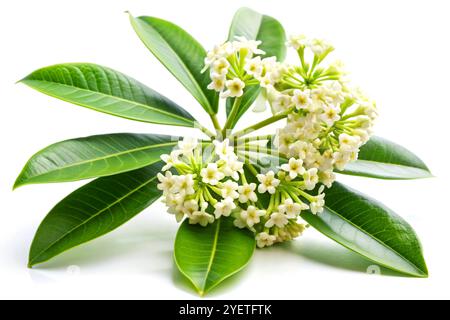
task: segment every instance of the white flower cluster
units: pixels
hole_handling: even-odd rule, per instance
[[[297,50],[301,61],[301,66],[286,66],[280,80],[266,91],[273,113],[288,112],[287,125],[278,131],[275,142],[281,154],[301,160],[306,169],[317,168],[320,182],[330,187],[334,180],[333,169],[343,170],[346,164],[357,159],[359,148],[368,141],[372,132],[373,123],[377,115],[375,103],[364,96],[360,91],[350,89],[342,78],[343,72],[340,63],[334,63],[324,68],[320,64],[334,48],[322,40],[314,39],[310,40],[303,36],[290,37],[289,45]],[[306,52],[308,48],[313,57],[313,63],[306,63]]]
[[[322,188],[317,196],[313,196],[305,191],[315,189],[318,182],[316,169],[304,170],[301,161],[293,159],[288,164],[282,165],[277,175],[273,171],[257,175],[258,183],[248,181],[243,169],[244,163],[239,160],[228,140],[220,141],[213,141],[213,152],[202,152],[202,144],[193,139],[186,138],[169,154],[161,157],[166,164],[157,176],[159,180],[158,189],[163,191],[164,201],[168,207],[168,212],[175,215],[177,221],[181,221],[184,217],[188,218],[190,223],[205,226],[222,217],[232,217],[237,228],[247,228],[255,232],[258,246],[263,247],[278,242],[286,241],[298,236],[303,232],[305,226],[297,222],[301,211],[309,209],[313,212],[320,212],[324,204]],[[259,201],[259,194],[267,194],[270,198],[269,204],[264,208]],[[300,199],[306,199],[307,204]]]
[[[163,191],[164,201],[169,208],[169,212],[176,216],[177,221],[181,221],[186,215],[189,219],[190,223],[204,226],[223,216],[229,216],[235,207],[234,199],[239,198],[237,181],[243,173],[243,163],[239,161],[228,141],[214,141],[214,153],[203,159],[202,145],[196,139],[187,138],[178,142],[178,148],[172,151],[170,155],[162,155],[161,159],[167,164],[162,168],[164,175],[160,172],[157,176],[160,182],[157,186],[159,190]],[[172,173],[171,169],[176,170],[177,175]],[[210,203],[216,209],[212,212]]]
[[[178,221],[186,217],[190,223],[206,226],[223,217],[229,217],[237,228],[245,228],[254,231],[258,247],[270,246],[276,243],[290,240],[302,234],[306,226],[299,221],[301,211],[308,210],[314,214],[322,212],[325,204],[325,186],[330,188],[335,179],[334,170],[343,170],[347,163],[357,159],[360,147],[367,142],[372,132],[373,123],[377,115],[375,104],[358,91],[350,88],[344,78],[344,73],[340,62],[324,65],[323,60],[335,49],[323,40],[307,38],[303,36],[292,36],[287,43],[296,50],[300,59],[300,65],[290,65],[277,62],[275,57],[261,58],[265,53],[257,47],[262,43],[241,37],[216,47],[206,56],[204,72],[209,69],[211,81],[208,88],[217,91],[224,98],[241,97],[249,86],[260,86],[278,120],[287,116],[286,125],[277,131],[274,144],[287,161],[263,174],[259,165],[253,166],[250,154],[243,154],[240,146],[232,146],[228,139],[202,143],[194,139],[185,138],[172,153],[161,157],[165,164],[158,176],[159,181],[158,188],[163,191],[165,202]],[[259,145],[246,144],[249,152]],[[240,143],[234,135],[233,143]],[[253,141],[260,141],[260,137],[254,137]],[[237,105],[241,102],[236,98]]]
[[[243,96],[244,88],[255,85],[260,85],[264,87],[272,85],[280,78],[281,64],[277,62],[275,57],[265,58],[260,57],[266,53],[258,48],[262,41],[248,40],[244,37],[236,37],[236,41],[228,41],[221,45],[217,46],[206,55],[204,71],[210,69],[210,77],[212,82],[208,85],[208,89],[220,92],[222,98]]]

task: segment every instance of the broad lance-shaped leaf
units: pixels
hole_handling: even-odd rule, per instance
[[[335,182],[331,189],[327,189],[325,198],[326,206],[325,211],[317,215],[307,212],[301,214],[302,218],[319,231],[330,238],[344,246],[385,267],[416,277],[427,277],[428,271],[423,257],[421,245],[415,232],[409,224],[390,209],[377,201],[339,183]]]
[[[194,127],[195,120],[189,113],[167,98],[137,81],[117,71],[99,65],[83,63],[68,63],[47,67],[36,71],[24,78],[21,82],[43,93],[56,98],[94,110],[105,113],[133,120],[151,123],[180,126]]]
[[[169,153],[177,143],[178,138],[170,136],[149,134],[140,134],[120,133],[118,134],[107,134],[69,140],[54,144],[40,151],[30,159],[17,179],[14,187],[30,184],[43,183],[66,182],[112,175],[137,169],[151,164],[160,161],[160,154]]]
[[[267,53],[262,57],[276,57],[278,61],[284,61],[286,54],[286,35],[283,26],[275,19],[269,16],[261,14],[248,8],[241,8],[236,13],[232,21],[229,32],[228,40],[232,41],[238,36],[242,36],[250,40],[260,40],[262,42],[259,48]],[[234,127],[243,114],[250,108],[258,96],[260,92],[259,86],[254,86],[246,89],[237,115],[231,126]],[[227,114],[230,114],[234,99],[227,99]]]
[[[344,174],[384,179],[414,179],[431,177],[432,175],[424,162],[410,151],[399,145],[379,137],[373,137],[361,148],[357,162],[349,163],[345,168],[345,170],[340,172]]]
[[[175,240],[175,260],[178,267],[182,274],[188,278],[196,288],[201,296],[216,286],[221,282],[244,268],[248,263],[253,254],[255,247],[255,241],[254,236],[249,230],[242,230],[235,227],[231,218],[225,218],[223,217],[206,227],[189,224],[189,220],[185,220],[180,227]]]
[[[211,81],[208,72],[201,72],[204,66],[204,60],[206,56],[206,51],[191,35],[181,28],[170,22],[158,18],[145,16],[136,18],[130,15],[130,20],[133,27],[139,37],[145,45],[153,54],[187,89],[209,114],[217,114],[219,97],[215,91],[206,88]]]
[[[77,190],[64,199],[54,207],[42,222],[35,236],[30,250],[29,263],[30,267],[48,260],[74,247],[99,237],[115,229],[135,216],[150,205],[162,195],[156,187],[158,182],[156,175],[162,166],[160,162],[147,167],[115,176],[99,178]]]

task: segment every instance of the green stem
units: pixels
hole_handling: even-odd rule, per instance
[[[246,155],[244,155],[244,159],[245,159],[244,161],[251,173],[256,177],[259,173],[257,170],[250,161],[251,161],[249,157]]]
[[[230,140],[233,138],[238,138],[246,135],[252,132],[267,126],[273,123],[286,118],[295,108],[296,107],[292,107],[287,110],[283,112],[277,114],[260,122],[233,134]]]
[[[237,97],[239,98],[235,98],[231,111],[223,128],[222,132],[222,136],[225,137],[226,137],[227,130],[230,128],[239,110],[240,105],[242,100],[242,97]]]
[[[216,129],[218,135],[221,131],[222,130],[216,115],[214,114],[210,114],[210,117],[214,126],[215,130]]]
[[[215,135],[208,129],[199,123],[197,123],[197,125],[198,129],[199,129],[210,138],[212,139]]]

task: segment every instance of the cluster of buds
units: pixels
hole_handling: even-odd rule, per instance
[[[236,41],[229,41],[217,46],[211,51],[209,51],[205,60],[205,67],[203,71],[209,69],[211,81],[207,88],[219,92],[222,98],[235,97],[242,97],[245,88],[256,85],[260,85],[264,87],[272,85],[280,79],[281,71],[281,64],[277,62],[275,57],[265,58],[260,57],[266,53],[258,48],[262,41],[248,40],[244,37],[236,37]]]

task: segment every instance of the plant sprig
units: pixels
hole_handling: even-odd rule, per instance
[[[287,48],[285,31],[278,20],[243,7],[235,14],[227,41],[208,52],[187,32],[173,23],[154,17],[130,17],[131,24],[146,47],[195,98],[212,120],[210,125],[201,124],[183,107],[134,79],[119,72],[99,65],[82,63],[61,64],[40,69],[25,77],[21,82],[45,94],[86,108],[135,121],[196,128],[208,136],[205,140],[150,134],[108,134],[69,140],[54,144],[38,152],[30,159],[17,179],[14,188],[29,184],[54,183],[96,178],[66,197],[54,207],[40,225],[31,246],[29,260],[30,267],[43,263],[68,250],[112,231],[141,212],[162,196],[170,211],[181,223],[175,242],[175,260],[179,269],[192,283],[201,296],[248,264],[256,246],[263,247],[290,240],[302,234],[306,223],[330,238],[380,265],[411,276],[426,277],[428,273],[418,238],[409,224],[381,203],[337,182],[335,173],[383,179],[411,179],[431,177],[430,171],[420,159],[408,150],[385,139],[371,136],[373,121],[377,115],[374,103],[363,94],[348,87],[343,80],[346,75],[339,62],[327,64],[326,59],[333,50],[332,46],[320,39],[309,39],[304,36],[291,36],[287,42],[297,53],[298,62],[288,64],[284,60]],[[236,131],[235,126],[253,105],[259,112],[268,105],[272,114],[265,119]],[[217,116],[221,98],[227,107],[227,121],[221,126]],[[279,126],[276,132],[253,133],[275,123]]]

